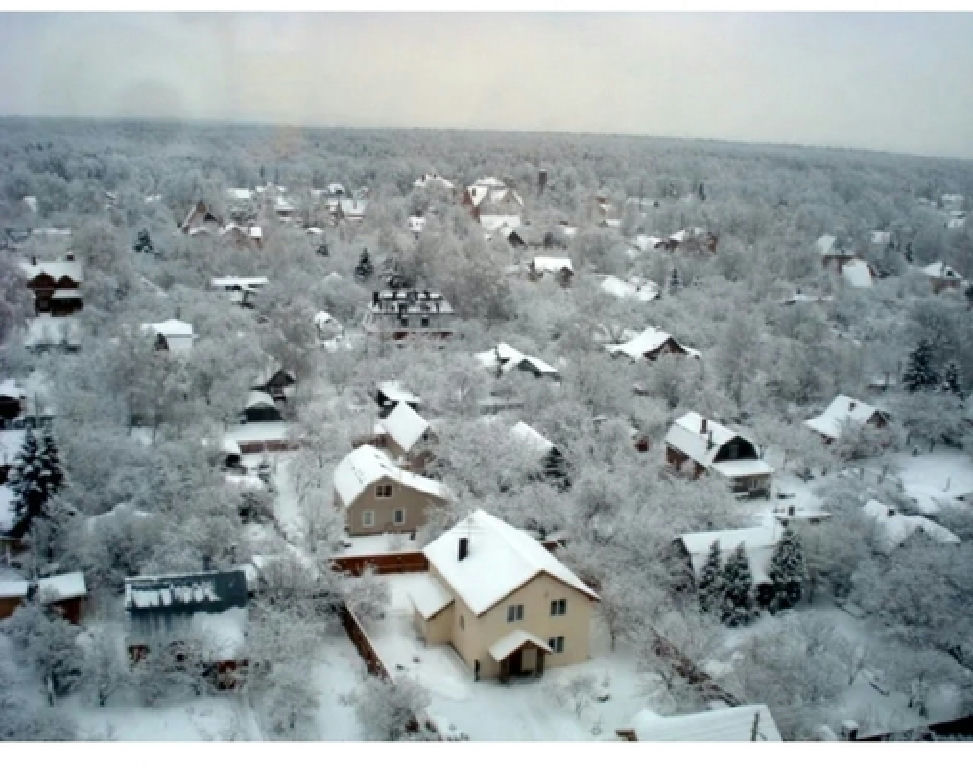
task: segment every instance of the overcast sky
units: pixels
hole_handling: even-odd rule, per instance
[[[253,121],[318,126],[438,127],[605,132],[841,146],[973,158],[973,14],[339,14],[164,14],[4,14],[0,21],[0,113],[23,115],[132,116]]]

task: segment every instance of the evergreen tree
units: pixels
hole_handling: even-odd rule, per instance
[[[907,390],[913,392],[920,390],[929,390],[935,388],[938,383],[938,376],[932,366],[933,347],[929,339],[922,339],[910,355],[903,380]]]
[[[703,566],[697,588],[700,607],[703,612],[709,612],[720,607],[725,589],[722,567],[722,558],[719,541],[715,540],[712,545]]]
[[[674,266],[670,280],[670,294],[674,295],[678,292],[681,287],[681,282],[677,270]]]
[[[12,535],[18,538],[24,534],[29,526],[31,519],[39,514],[45,501],[45,490],[44,469],[37,440],[32,430],[28,429],[20,450],[14,459],[9,484],[12,488],[14,497],[12,506],[14,519],[14,524],[11,530]]]
[[[973,282],[971,282],[964,291],[964,295],[967,300],[969,305],[973,307]]]
[[[60,461],[58,449],[51,430],[45,428],[39,452],[39,459],[42,469],[40,480],[45,502],[60,491],[64,483],[64,476]]]
[[[961,389],[960,382],[960,373],[958,364],[955,360],[951,360],[947,365],[943,374],[942,381],[942,387],[945,392],[953,393],[962,398],[964,394]]]
[[[770,605],[771,612],[793,607],[799,602],[802,595],[803,583],[807,575],[802,543],[791,528],[786,528],[774,549],[768,572],[772,584],[773,594]]]
[[[725,583],[721,611],[721,620],[729,626],[733,627],[749,623],[755,614],[753,594],[753,580],[748,557],[743,542],[729,555],[723,570],[723,579]]]

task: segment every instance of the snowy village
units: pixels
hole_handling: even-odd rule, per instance
[[[330,128],[3,117],[0,132],[0,739],[18,741],[565,741],[600,742],[935,741],[973,737],[973,353],[971,342],[973,161],[840,149],[590,134]]]

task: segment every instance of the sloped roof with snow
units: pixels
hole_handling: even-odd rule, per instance
[[[650,301],[659,297],[658,285],[653,281],[635,282],[631,279],[626,281],[610,275],[603,280],[600,286],[602,291],[619,298],[628,299],[636,299],[642,301]]]
[[[642,234],[634,236],[633,242],[634,246],[640,251],[644,252],[645,251],[655,249],[661,244],[665,242],[663,238],[657,236],[653,236]]]
[[[940,261],[925,266],[921,271],[926,275],[933,278],[941,278],[962,279],[962,277],[956,270]]]
[[[255,407],[269,408],[278,409],[272,397],[265,392],[250,389],[244,410],[248,410]]]
[[[409,594],[416,609],[424,619],[429,620],[452,603],[454,599],[452,595],[434,575],[427,573],[422,575],[409,585]]]
[[[223,571],[208,571],[187,573],[129,577],[125,579],[125,609],[131,611],[150,611],[193,612],[198,610],[217,612],[233,607],[245,607],[247,603],[246,577],[242,570],[231,569]]]
[[[863,508],[863,514],[875,521],[881,532],[881,540],[878,544],[887,554],[910,538],[918,531],[922,531],[932,540],[941,544],[960,544],[960,538],[940,524],[921,516],[902,515],[874,499],[870,499]]]
[[[333,479],[334,488],[346,508],[355,502],[367,488],[380,479],[385,479],[413,489],[419,492],[445,499],[447,495],[446,487],[441,483],[397,466],[387,455],[370,445],[364,445],[357,448],[344,457],[334,470]]]
[[[833,439],[840,437],[843,422],[848,419],[858,424],[864,424],[877,413],[881,413],[882,417],[888,418],[887,414],[880,412],[874,407],[862,401],[844,395],[838,394],[820,416],[805,420],[804,424],[824,436]]]
[[[456,186],[453,182],[442,177],[438,173],[435,172],[431,173],[425,173],[414,181],[414,187],[418,188],[422,188],[428,185],[438,184],[447,189],[452,189]]]
[[[483,228],[488,231],[493,231],[505,226],[513,228],[521,226],[521,216],[518,214],[504,215],[506,214],[482,214],[480,217],[480,223]]]
[[[869,287],[873,284],[871,270],[867,262],[861,259],[854,258],[844,265],[841,273],[846,282],[855,287],[862,288]]]
[[[399,380],[390,380],[381,382],[376,385],[376,390],[389,400],[396,402],[402,402],[418,404],[422,401],[419,397],[403,386]]]
[[[519,367],[525,367],[537,375],[558,376],[558,370],[539,358],[526,355],[504,342],[499,342],[495,348],[481,353],[476,353],[475,357],[481,365],[494,372],[507,373]]]
[[[13,490],[8,484],[0,484],[0,536],[6,534],[14,525],[15,519],[13,509],[14,495]],[[10,454],[9,460],[12,460],[14,454]]]
[[[533,450],[540,452],[545,452],[549,451],[555,447],[553,443],[530,426],[522,421],[518,421],[510,430],[510,434],[515,438],[521,441]]]
[[[631,724],[639,741],[658,742],[733,742],[750,741],[755,717],[757,718],[757,741],[783,741],[780,733],[767,706],[762,704],[723,708],[685,715],[660,716],[646,709],[636,714]]]
[[[562,270],[566,270],[572,274],[574,274],[573,264],[570,258],[566,257],[544,256],[534,256],[531,262],[532,269],[538,273],[556,273]]]
[[[774,548],[779,538],[780,529],[775,520],[773,525],[730,530],[700,532],[685,534],[679,537],[690,556],[693,569],[697,579],[700,575],[713,542],[719,542],[722,560],[724,565],[729,554],[742,543],[746,551],[754,583],[766,583],[769,579],[768,572]]]
[[[246,277],[232,276],[226,276],[222,277],[215,277],[210,280],[213,287],[230,288],[238,288],[242,289],[251,288],[258,286],[265,286],[269,284],[269,279],[265,276],[250,276]]]
[[[597,601],[597,595],[572,572],[526,532],[514,528],[505,522],[483,510],[477,510],[422,549],[423,553],[445,581],[476,615],[480,615],[539,574],[544,573]],[[468,555],[461,561],[457,560],[459,538],[468,538]]]
[[[508,657],[514,652],[528,643],[533,645],[539,650],[548,654],[552,653],[551,647],[537,636],[522,629],[516,629],[501,638],[491,645],[488,650],[489,655],[496,661],[502,661]]]
[[[30,582],[26,580],[18,580],[16,581],[0,581],[0,598],[25,598],[29,595]]]
[[[81,572],[72,572],[39,579],[37,580],[39,602],[43,605],[83,596],[87,594],[84,577]]]
[[[67,277],[78,283],[83,282],[84,271],[81,263],[76,261],[38,261],[35,265],[29,262],[21,262],[20,267],[27,280],[31,280],[41,274],[46,274],[58,281],[62,277]]]
[[[429,422],[422,418],[408,403],[399,401],[386,418],[381,419],[379,423],[385,432],[405,451],[410,451],[430,427]]]
[[[696,358],[700,358],[700,352],[693,348],[686,347],[680,344],[668,333],[657,328],[651,326],[633,338],[622,344],[609,344],[605,345],[606,350],[613,356],[621,354],[634,360],[638,360],[649,354],[653,354],[659,351],[661,347],[671,340],[676,346],[690,356]]]
[[[759,454],[758,446],[746,437],[711,419],[706,419],[706,432],[702,431],[703,419],[697,412],[688,412],[674,422],[666,434],[665,442],[683,453],[704,468],[711,468],[728,477],[737,477],[772,473],[772,469],[763,459],[743,459],[715,462],[715,457],[722,447],[735,438],[740,438],[753,446],[755,452]]]
[[[26,390],[18,385],[13,377],[0,381],[0,397],[4,397],[14,399],[19,399],[26,396]]]

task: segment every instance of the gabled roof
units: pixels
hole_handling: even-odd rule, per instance
[[[701,354],[698,350],[681,345],[668,333],[652,326],[623,344],[606,344],[605,348],[612,356],[625,355],[634,361],[657,352],[667,343],[671,340],[673,344],[688,355],[695,358],[699,358]]]
[[[515,629],[491,645],[488,650],[489,655],[497,662],[505,660],[513,653],[527,644],[533,645],[539,651],[550,654],[552,650],[550,646],[535,635],[522,629]]]
[[[269,279],[265,276],[248,276],[244,277],[236,276],[225,276],[211,278],[211,286],[219,288],[237,288],[242,289],[253,288],[259,286],[265,286],[269,284]]]
[[[247,603],[246,577],[243,570],[211,571],[175,574],[130,577],[125,579],[125,609],[132,612],[192,613],[197,611],[220,612],[232,607],[245,607]]]
[[[158,323],[143,323],[140,328],[144,332],[151,332],[164,336],[170,352],[189,352],[192,348],[194,337],[192,324],[175,319],[171,319]]]
[[[881,532],[881,540],[878,545],[887,553],[889,553],[914,535],[917,531],[921,531],[934,541],[941,544],[960,544],[960,538],[939,524],[922,516],[912,516],[900,514],[890,507],[871,498],[863,507],[863,514],[875,521]]]
[[[493,231],[505,226],[515,228],[521,226],[521,216],[518,214],[504,215],[506,214],[481,214],[479,221],[482,227],[488,231]]]
[[[511,435],[524,443],[533,450],[541,453],[549,451],[556,447],[553,443],[530,426],[522,421],[518,421],[510,430]]]
[[[831,439],[840,438],[842,424],[847,418],[858,424],[864,424],[877,413],[887,420],[889,415],[862,401],[843,395],[838,394],[821,415],[804,421],[804,424],[820,434]]]
[[[862,259],[857,258],[853,258],[842,267],[841,273],[847,283],[855,287],[862,288],[871,287],[873,280],[872,269],[868,263]]]
[[[514,528],[505,522],[483,510],[477,510],[421,550],[447,584],[476,615],[481,615],[516,590],[538,575],[544,573],[595,600],[599,597],[539,543],[525,532]],[[468,539],[468,554],[462,561],[458,560],[459,538]]]
[[[354,503],[369,486],[381,479],[386,479],[426,494],[436,496],[444,500],[447,496],[447,489],[443,484],[397,466],[382,452],[370,445],[364,445],[357,448],[344,457],[334,470],[333,479],[334,488],[345,507]]]
[[[430,427],[429,422],[422,418],[408,403],[399,401],[386,418],[380,420],[380,425],[396,444],[406,452],[410,451]]]
[[[376,385],[376,391],[389,400],[395,402],[403,402],[415,404],[421,403],[421,399],[416,395],[404,387],[399,380],[390,380],[381,382]]]
[[[521,368],[532,372],[539,376],[558,376],[558,370],[539,358],[526,355],[503,342],[499,342],[495,348],[475,355],[480,364],[494,372],[507,373],[514,369]]]
[[[414,187],[418,188],[422,188],[428,185],[437,184],[449,189],[453,189],[455,185],[453,182],[441,177],[438,173],[435,172],[431,173],[423,173],[414,183]]]
[[[424,619],[428,620],[432,618],[455,601],[453,596],[436,577],[428,573],[420,575],[414,582],[410,583],[409,594],[416,609]]]
[[[734,439],[739,438],[753,446],[755,452],[759,455],[759,451],[755,443],[744,436],[711,419],[706,420],[706,429],[703,433],[703,418],[697,412],[688,412],[674,422],[666,434],[665,442],[683,453],[706,469],[712,468],[729,477],[734,477],[772,473],[772,468],[762,459],[746,459],[715,462],[716,457],[722,447]]]
[[[37,582],[39,602],[43,605],[88,595],[83,574],[79,572],[72,572],[39,579]]]
[[[364,217],[368,203],[368,199],[346,198],[342,198],[339,202],[340,210],[345,217]]]
[[[923,267],[922,272],[929,277],[936,278],[963,279],[962,277],[956,270],[940,261],[938,261]]]
[[[26,396],[26,390],[19,386],[14,378],[10,378],[0,381],[0,397],[15,399],[19,399]]]
[[[762,704],[723,708],[685,715],[660,716],[647,709],[636,714],[631,723],[631,728],[639,741],[660,742],[738,742],[751,740],[755,717],[757,722],[757,741],[783,741],[767,705]]]
[[[273,398],[266,392],[255,390],[249,390],[245,407],[245,411],[255,407],[266,408],[270,408],[276,411],[278,410]]]

